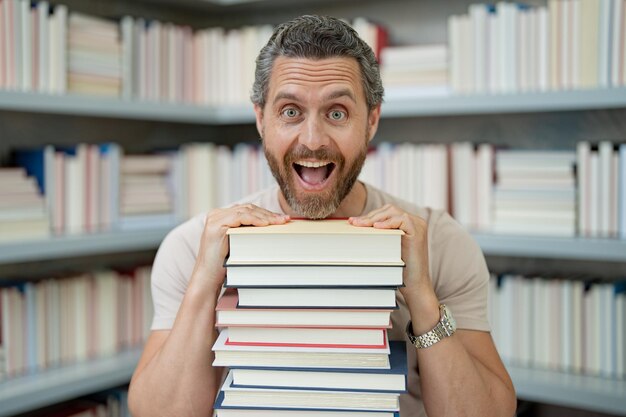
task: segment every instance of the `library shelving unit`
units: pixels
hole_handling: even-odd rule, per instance
[[[27,375],[8,380],[0,383],[0,417],[5,417],[26,412],[43,407],[128,383],[141,354],[141,349],[130,349],[116,355],[60,367],[34,374]]]
[[[383,105],[382,116],[387,118],[437,116],[452,116],[515,113],[532,113],[562,111],[616,109],[626,108],[626,87],[618,88],[538,93],[473,95],[447,95],[418,98],[400,98],[388,97]],[[34,113],[57,114],[119,118],[124,119],[187,123],[203,125],[224,125],[254,122],[254,114],[251,105],[215,107],[100,98],[94,98],[77,95],[55,95],[35,93],[9,92],[0,90],[0,110],[21,111]]]

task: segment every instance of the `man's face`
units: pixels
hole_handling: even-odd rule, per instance
[[[270,168],[291,208],[301,216],[311,218],[325,218],[335,212],[356,181],[366,157],[368,143],[377,128],[379,108],[368,113],[359,67],[354,58],[333,58],[321,60],[279,57],[274,63],[270,80],[265,109],[255,108],[258,128],[263,140],[264,149]]]

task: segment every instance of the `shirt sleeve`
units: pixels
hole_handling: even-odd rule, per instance
[[[151,286],[154,314],[151,330],[163,330],[172,328],[178,311],[181,304],[195,264],[197,249],[190,241],[189,236],[198,233],[193,233],[198,226],[194,223],[199,220],[194,218],[176,228],[167,235],[160,245],[153,264],[151,279]]]
[[[468,232],[446,213],[442,213],[436,220],[430,237],[431,245],[430,255],[432,256],[431,269],[435,291],[441,303],[449,307],[457,323],[457,328],[486,331],[490,330],[488,318],[488,292],[490,275],[482,251],[477,243]]]

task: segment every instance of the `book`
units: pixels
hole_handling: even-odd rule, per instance
[[[215,408],[242,407],[261,407],[284,408],[315,409],[346,410],[399,411],[399,394],[395,393],[344,391],[305,390],[243,388],[232,386],[232,371],[229,371],[216,400]]]
[[[318,328],[308,327],[304,328],[288,327],[238,327],[229,328],[229,337],[225,344],[229,345],[250,346],[276,346],[331,347],[370,348],[380,348],[385,347],[387,340],[386,330],[365,328],[356,329],[344,328]]]
[[[297,326],[301,327],[312,326],[357,327],[391,327],[390,315],[392,310],[370,309],[283,309],[260,309],[238,308],[238,295],[236,290],[229,288],[219,300],[216,309],[216,327],[251,326],[257,325],[262,326]]]
[[[329,390],[376,391],[405,392],[407,385],[406,377],[407,371],[406,342],[401,341],[390,341],[390,368],[381,370],[348,370],[296,368],[287,370],[280,368],[263,369],[259,368],[231,368],[234,387],[249,388],[279,388]]]
[[[339,411],[317,410],[285,409],[272,409],[252,408],[238,409],[233,407],[228,409],[219,409],[215,410],[215,417],[304,417],[400,417],[399,412],[355,411]]]
[[[326,264],[403,265],[400,255],[400,249],[402,230],[376,229],[372,227],[358,227],[350,225],[346,220],[324,220],[320,221],[304,220],[292,220],[285,224],[262,227],[244,227],[232,228],[227,231],[230,243],[230,252],[228,263],[232,265],[241,264],[281,263],[292,264],[309,264],[313,263]]]
[[[326,286],[401,286],[403,282],[403,267],[392,265],[373,266],[355,265],[247,265],[230,265],[227,261],[226,287],[296,287],[305,286],[309,287]]]
[[[374,287],[370,288],[238,288],[239,307],[266,307],[317,308],[382,308],[387,309],[396,307],[395,288],[381,288]]]
[[[224,328],[220,333],[212,348],[215,354],[214,366],[239,367],[258,367],[309,368],[365,369],[390,369],[389,354],[389,342],[382,348],[336,348],[269,346],[245,346],[227,345],[229,330]]]

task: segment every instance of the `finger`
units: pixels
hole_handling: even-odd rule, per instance
[[[248,211],[262,218],[267,218],[270,223],[280,223],[285,222],[281,219],[288,219],[289,216],[282,214],[273,212],[253,204],[245,204],[241,205],[232,207],[239,212]]]
[[[261,216],[251,211],[243,210],[237,210],[224,219],[222,224],[227,227],[252,226],[266,226],[270,224],[275,224],[274,222],[280,223],[281,219],[275,219],[271,220],[268,216]],[[282,220],[283,223],[287,220]]]
[[[380,220],[382,216],[387,218],[395,214],[399,214],[401,212],[396,207],[390,204],[387,204],[366,214],[362,216],[354,217],[350,218],[350,223],[361,226],[370,225],[376,220]]]

